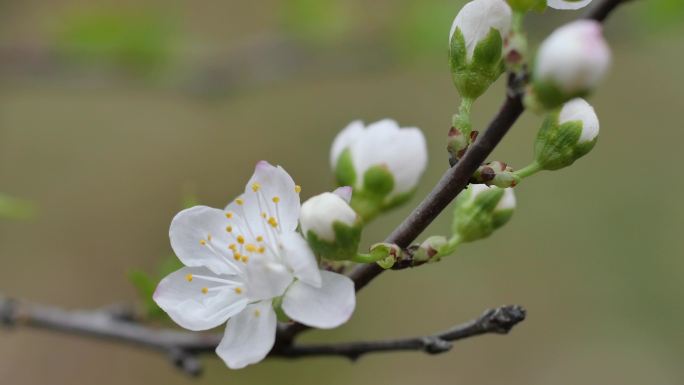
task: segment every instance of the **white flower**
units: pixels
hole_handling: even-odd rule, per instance
[[[171,246],[185,267],[171,274],[160,281],[153,298],[179,326],[192,330],[208,330],[229,321],[226,332],[216,351],[230,368],[240,368],[262,360],[269,352],[275,341],[277,321],[273,305],[274,299],[282,299],[282,310],[294,320],[316,328],[333,328],[347,321],[355,308],[354,283],[348,278],[339,274],[319,270],[315,257],[303,237],[296,232],[300,210],[299,189],[285,170],[262,161],[258,163],[243,195],[236,199],[223,210],[200,206],[181,211],[172,221],[170,231]]]
[[[593,0],[547,0],[548,6],[552,8],[564,10],[574,10],[582,8],[588,5]]]
[[[584,143],[593,141],[599,135],[599,120],[592,106],[585,100],[581,98],[576,98],[566,103],[561,109],[559,117],[559,124],[562,124],[573,121],[580,121],[582,124],[582,131],[578,143]]]
[[[335,242],[336,237],[333,225],[336,221],[352,228],[357,222],[357,215],[354,210],[350,207],[347,200],[335,193],[327,192],[308,199],[302,206],[300,220],[303,234],[306,235],[311,231],[320,239],[331,242]],[[345,193],[351,188],[343,188],[337,189]]]
[[[457,28],[460,29],[465,41],[468,60],[472,59],[476,47],[479,42],[486,38],[492,29],[498,30],[503,40],[507,36],[511,26],[512,16],[512,12],[510,6],[503,0],[473,0],[465,5],[457,15],[453,22],[449,36],[450,43]]]
[[[415,188],[427,164],[427,149],[425,139],[421,131],[417,128],[400,128],[395,120],[385,119],[371,124],[365,127],[362,121],[354,121],[338,134],[333,143],[331,153],[331,162],[333,170],[337,170],[339,160],[344,151],[349,149],[355,177],[352,186],[355,192],[364,190],[364,174],[372,167],[383,167],[393,176],[393,189],[384,200],[390,200],[398,195],[410,192]]]
[[[534,72],[535,80],[551,83],[565,93],[570,94],[580,93],[591,90],[605,76],[611,60],[610,50],[603,37],[600,23],[590,20],[579,20],[563,26],[552,33],[541,45],[537,57]]]

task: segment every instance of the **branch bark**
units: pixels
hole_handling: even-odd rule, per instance
[[[222,334],[187,332],[170,329],[157,329],[139,324],[127,313],[105,309],[87,311],[81,310],[68,311],[57,307],[0,298],[0,323],[9,327],[29,327],[56,331],[125,343],[157,351],[167,355],[173,364],[189,375],[197,375],[201,373],[201,366],[197,358],[199,354],[213,352],[222,338]],[[400,339],[313,345],[285,345],[275,346],[269,357],[296,358],[316,356],[338,356],[355,360],[364,354],[397,351],[423,351],[430,354],[438,354],[450,350],[452,342],[484,334],[506,334],[517,324],[525,319],[526,311],[521,306],[513,305],[485,311],[480,317],[442,332],[426,336]]]

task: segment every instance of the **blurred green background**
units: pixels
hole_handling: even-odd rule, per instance
[[[303,187],[304,198],[333,187],[327,153],[335,133],[355,118],[372,121],[387,117],[424,129],[430,148],[430,164],[415,200],[372,224],[364,236],[366,244],[382,239],[435,183],[447,165],[444,136],[459,100],[450,80],[446,58],[447,34],[461,0],[409,0],[165,1],[0,1],[0,294],[71,308],[88,308],[140,300],[126,275],[134,267],[153,272],[169,253],[168,224],[190,191],[203,203],[220,208],[241,191],[258,159],[283,165]],[[5,384],[339,384],[684,384],[684,305],[683,187],[679,169],[682,140],[684,10],[680,1],[642,0],[623,8],[609,19],[605,32],[614,50],[614,69],[592,100],[602,122],[601,137],[593,152],[570,169],[538,175],[516,188],[519,205],[514,220],[488,240],[464,246],[456,256],[419,269],[385,274],[359,295],[356,313],[348,324],[336,330],[308,333],[303,341],[339,341],[427,334],[475,317],[486,308],[513,302],[529,309],[528,319],[508,336],[486,336],[457,343],[451,353],[435,356],[413,353],[370,355],[353,364],[341,359],[272,360],[238,371],[229,371],[215,356],[204,357],[205,375],[199,379],[186,378],[161,355],[121,345],[30,329],[0,330],[0,377]],[[531,145],[541,119],[527,113],[492,157],[520,167],[531,159]],[[579,14],[551,10],[528,19],[533,45],[557,25]],[[498,84],[474,106],[474,125],[484,127],[502,99],[503,85]],[[432,233],[446,233],[451,217],[447,212],[429,228]]]

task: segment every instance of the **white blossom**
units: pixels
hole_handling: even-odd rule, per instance
[[[337,135],[333,143],[331,151],[331,164],[334,171],[336,169],[341,155],[345,150],[349,150],[355,174],[355,183],[352,187],[356,191],[363,189],[363,177],[367,170],[375,166],[384,167],[392,176],[394,180],[394,186],[392,191],[386,199],[390,199],[398,195],[412,191],[416,186],[427,165],[427,148],[425,139],[420,129],[412,127],[408,128],[400,128],[395,120],[385,119],[366,126],[360,121],[355,121],[351,123]]]
[[[271,349],[275,341],[277,318],[273,306],[275,300],[282,299],[282,310],[294,320],[316,328],[333,328],[347,321],[355,308],[354,283],[348,278],[339,274],[319,270],[316,259],[307,243],[296,230],[300,212],[299,188],[285,170],[262,161],[258,163],[244,193],[222,210],[199,205],[182,211],[172,220],[170,231],[171,246],[185,267],[162,279],[155,292],[154,300],[178,325],[191,330],[207,330],[228,322],[226,332],[216,351],[230,368],[240,368],[262,360]]]
[[[610,50],[603,37],[600,23],[590,20],[579,20],[563,26],[552,33],[541,45],[537,57],[534,72],[535,80],[549,82],[564,92],[569,94],[587,91],[595,87],[604,76],[609,66],[611,59]]]

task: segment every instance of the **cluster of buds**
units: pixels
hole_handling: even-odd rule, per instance
[[[491,187],[491,185],[504,188],[509,187],[514,187],[520,182],[520,177],[514,173],[513,169],[504,162],[497,161],[493,161],[481,166],[480,166],[471,178],[471,183],[480,183]]]
[[[418,128],[401,128],[394,120],[386,119],[366,126],[360,121],[351,122],[334,140],[331,153],[331,163],[339,186],[352,186],[354,193],[350,204],[363,220],[368,221],[380,213],[402,204],[411,198],[427,165],[427,148],[424,136]]]
[[[472,131],[469,122],[463,122],[464,118],[459,115],[454,115],[453,124],[448,133],[447,142],[447,150],[449,154],[449,162],[452,168],[465,153],[469,146],[474,142],[478,135],[478,131]]]

